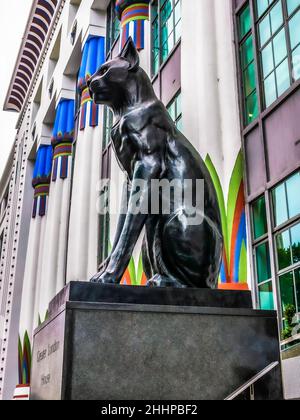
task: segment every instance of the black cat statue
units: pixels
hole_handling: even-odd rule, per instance
[[[106,284],[119,284],[131,258],[134,248],[143,229],[145,226],[145,236],[143,244],[143,263],[149,286],[179,288],[217,288],[223,249],[223,242],[220,212],[216,193],[211,177],[200,155],[175,125],[162,102],[156,97],[150,79],[140,66],[138,53],[130,37],[119,56],[106,63],[92,76],[88,83],[90,94],[95,103],[107,105],[113,110],[116,122],[113,127],[111,135],[113,147],[121,169],[126,173],[128,183],[124,196],[127,211],[120,215],[115,239],[110,256],[102,265],[99,273],[95,275],[91,281]],[[159,188],[159,196],[153,199],[154,191],[158,183],[175,187],[168,195],[163,188]],[[182,186],[182,193],[174,192],[176,185]],[[188,192],[192,197],[191,201],[184,199]],[[137,196],[141,211],[136,211]],[[168,198],[170,202],[168,206],[164,205]],[[159,209],[153,212],[154,207]]]

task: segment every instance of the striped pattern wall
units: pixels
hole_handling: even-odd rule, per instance
[[[5,104],[5,110],[20,112],[24,102],[32,80],[42,50],[59,0],[36,0],[32,9],[31,16],[24,39],[23,40],[13,77]]]

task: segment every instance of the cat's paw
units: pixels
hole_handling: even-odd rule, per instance
[[[178,281],[175,279],[169,278],[169,277],[158,274],[153,277],[147,282],[147,287],[169,288],[185,288],[186,286],[182,284]]]
[[[109,273],[103,272],[105,273],[99,272],[89,281],[93,283],[104,284],[116,284],[116,277],[113,275]]]

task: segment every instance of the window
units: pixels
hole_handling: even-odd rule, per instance
[[[264,242],[255,248],[256,264],[256,276],[258,287],[258,291],[260,307],[263,310],[274,310],[274,304],[273,291],[271,269],[270,258],[270,254],[268,242]]]
[[[107,25],[106,46],[106,52],[108,55],[111,51],[113,47],[115,42],[119,36],[120,32],[120,22],[117,15],[115,8],[116,1],[114,0],[109,4],[107,11]]]
[[[152,49],[152,76],[156,75],[160,67],[167,59],[174,47],[181,37],[181,0],[153,0],[151,7],[151,17]]]
[[[300,173],[298,172],[273,189],[272,194],[272,199],[273,221],[275,233],[276,259],[281,306],[283,321],[285,311],[288,305],[293,305],[298,313],[300,312],[300,193]]]
[[[259,49],[261,65],[261,71],[264,94],[264,103],[265,107],[269,106],[290,87],[293,82],[300,78],[299,56],[300,50],[300,34],[299,30],[300,20],[300,0],[280,0],[276,1],[272,0],[256,0],[257,15],[258,19],[257,28],[259,44]]]
[[[104,107],[104,112],[103,137],[102,155],[102,159],[101,180],[109,180],[111,177],[111,171],[110,167],[111,157],[111,131],[113,124],[113,113],[108,107]],[[100,248],[99,263],[101,263],[108,257],[109,251],[109,243],[110,221],[110,217],[109,212],[100,215]],[[100,193],[101,195],[101,205],[107,209],[109,209],[110,197],[109,185],[105,185]]]
[[[244,122],[246,126],[256,119],[260,109],[267,108],[283,94],[287,91],[294,82],[300,79],[300,0],[250,0],[246,6],[237,16],[238,35],[244,115]],[[258,99],[258,81],[262,87],[261,105]],[[259,67],[259,80],[255,69]],[[252,8],[254,12],[254,23],[251,12]],[[256,46],[254,42],[254,34],[257,39]]]
[[[292,75],[293,81],[300,79],[300,30],[299,32],[300,24],[300,10],[289,20],[289,30],[291,47],[292,61]],[[289,1],[288,3],[289,11],[290,15],[296,7],[300,5],[300,1],[294,1]]]
[[[181,97],[181,92],[179,92],[171,102],[168,106],[167,109],[171,117],[175,123],[178,130],[182,131],[182,116]]]
[[[100,215],[100,248],[99,263],[100,263],[104,262],[107,258],[109,254],[109,244],[110,222],[110,216],[108,212]],[[109,208],[110,197],[109,186],[105,186],[101,192],[101,198],[103,201],[103,205],[107,208]]]
[[[258,293],[258,299],[260,308],[264,310],[274,310],[274,304],[273,287],[272,278],[270,252],[269,244],[267,235],[268,229],[266,206],[265,196],[262,196],[253,203],[251,207],[252,231],[254,242],[255,277]]]
[[[282,315],[284,319],[284,314],[286,309],[288,305],[293,305],[295,308],[297,313],[300,313],[300,269],[284,274],[279,277],[280,289],[282,309]]]
[[[259,40],[263,83],[264,89],[264,98],[266,107],[270,106],[274,101],[290,87],[291,82],[289,70],[288,53],[286,35],[286,31],[284,26],[283,5],[281,0],[278,0],[266,15],[265,13],[258,24],[258,36]]]
[[[260,197],[252,203],[251,208],[252,230],[254,257],[255,275],[257,287],[257,295],[261,309],[274,309],[273,288],[276,284],[277,293],[280,299],[282,321],[284,321],[284,315],[287,305],[294,305],[298,313],[300,313],[300,193],[300,173],[298,172],[288,178],[270,191],[270,205],[266,207],[266,195]],[[272,282],[271,251],[269,244],[269,229],[273,237],[275,255],[273,259],[275,263],[274,270],[276,273],[276,283],[274,278]],[[272,226],[268,226],[267,213],[272,219]]]
[[[104,110],[104,121],[103,140],[103,150],[105,150],[108,146],[110,142],[111,136],[111,131],[113,124],[113,114],[111,110],[107,107],[105,107]]]
[[[272,192],[273,209],[274,219],[274,225],[277,227],[295,217],[300,215],[300,172],[292,176],[275,188]]]
[[[256,78],[254,54],[253,36],[251,30],[251,23],[250,8],[248,4],[239,17],[239,30],[240,52],[240,56],[242,73],[243,91],[244,113],[244,123],[247,125],[257,118],[258,114],[258,103],[256,87]]]
[[[253,204],[252,209],[252,219],[253,227],[254,239],[256,240],[267,234],[268,231],[267,222],[266,207],[265,198],[264,196],[260,198]]]

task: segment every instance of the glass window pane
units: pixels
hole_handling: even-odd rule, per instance
[[[266,207],[265,202],[265,197],[262,197],[256,201],[253,205],[252,209],[253,215],[253,223],[254,235],[254,239],[258,239],[259,238],[266,234],[268,230],[267,225]]]
[[[275,76],[273,72],[264,82],[265,96],[265,101],[266,107],[270,106],[277,98],[276,87]]]
[[[300,173],[297,173],[286,181],[287,194],[288,198],[289,218],[292,218],[300,214]]]
[[[253,37],[251,36],[249,36],[244,42],[241,47],[241,59],[242,69],[245,69],[249,63],[250,64],[254,59],[253,42]]]
[[[177,117],[182,113],[182,105],[181,94],[182,93],[178,94],[176,101],[176,109],[177,107],[176,111]]]
[[[242,39],[251,29],[251,21],[250,6],[247,6],[243,12],[241,13],[239,21],[240,21],[240,39]]]
[[[182,132],[183,130],[183,120],[181,116],[176,122],[176,127],[177,125],[178,130]]]
[[[268,14],[262,21],[259,25],[260,44],[261,46],[263,45],[270,39],[271,35],[271,31],[270,18]]]
[[[290,86],[290,77],[288,64],[288,60],[286,59],[276,70],[277,89],[278,95],[279,96],[283,94]]]
[[[299,79],[300,77],[300,46],[294,50],[292,54],[293,72],[293,80],[295,81]]]
[[[296,264],[300,262],[300,224],[297,225],[291,228],[291,235],[292,247],[292,251],[293,263]]]
[[[175,28],[175,43],[177,43],[181,37],[182,29],[181,30],[182,26],[182,21],[180,20],[177,24]]]
[[[255,90],[256,86],[256,79],[255,75],[256,75],[255,71],[254,62],[251,64],[250,64],[244,72],[244,85],[245,95],[248,96]]]
[[[273,43],[274,48],[274,52],[275,66],[276,66],[284,60],[287,56],[287,51],[286,38],[285,31],[284,29],[279,32],[279,34],[275,36]]]
[[[274,215],[275,221],[274,219],[275,226],[279,226],[280,225],[288,220],[288,212],[286,200],[285,185],[286,184],[282,184],[275,188],[272,193],[273,197],[273,205]]]
[[[168,111],[173,121],[175,121],[176,117],[176,113],[175,102],[172,102],[170,106],[168,107]]]
[[[300,0],[287,0],[287,7],[289,16],[291,13],[292,15],[292,13],[300,4]]]
[[[279,279],[281,296],[282,307],[282,311],[283,315],[288,305],[294,305],[295,307],[295,292],[294,287],[293,272],[281,276]]]
[[[264,243],[256,248],[256,252],[257,274],[257,280],[259,284],[271,278],[270,256],[268,243]]]
[[[290,21],[289,25],[290,35],[291,49],[293,50],[300,42],[300,12],[298,12]]]
[[[273,293],[272,282],[269,282],[260,286],[259,287],[259,293],[260,309],[263,310],[274,310],[274,300]]]
[[[278,266],[279,270],[281,270],[288,267],[292,265],[291,254],[290,233],[289,229],[276,237],[277,254],[278,262]]]
[[[263,75],[265,79],[273,70],[275,66],[274,67],[273,51],[272,46],[272,42],[271,42],[263,49],[261,54],[262,58],[263,74]]]
[[[257,10],[258,17],[261,17],[263,14],[267,9],[269,5],[269,1],[267,0],[256,0]]]
[[[256,91],[255,91],[247,98],[246,99],[246,105],[245,103],[246,109],[246,124],[248,124],[255,120],[257,117],[259,112],[258,111],[258,101]]]
[[[299,269],[295,271],[295,281],[296,291],[297,307],[297,311],[299,314],[300,310],[300,269]]]
[[[272,34],[273,34],[278,30],[283,23],[283,18],[282,1],[280,0],[272,9],[270,13],[270,15]]]
[[[181,19],[181,1],[178,1],[178,2],[175,7],[175,26]]]

